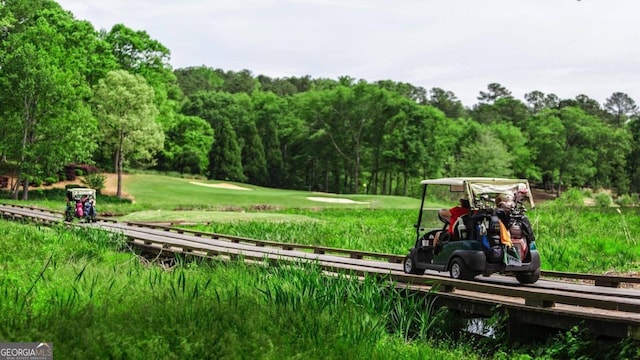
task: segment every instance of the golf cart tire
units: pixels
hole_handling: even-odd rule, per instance
[[[418,275],[422,275],[425,273],[425,269],[422,269],[416,268],[415,263],[411,255],[407,255],[404,260],[403,263],[403,269],[405,273],[409,274]]]
[[[535,271],[531,272],[516,273],[515,276],[519,283],[524,284],[532,284],[536,282],[537,282],[540,277],[541,273],[540,269],[536,269]]]
[[[455,279],[464,280],[472,280],[476,275],[472,269],[470,269],[468,265],[461,258],[457,257],[452,260],[450,268],[450,274],[451,278]]]

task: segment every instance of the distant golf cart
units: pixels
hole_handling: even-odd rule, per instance
[[[76,218],[86,222],[95,222],[97,214],[95,206],[96,200],[96,190],[87,188],[71,188],[66,191],[67,204],[65,212],[65,221],[70,222]]]
[[[452,278],[470,280],[479,275],[489,276],[494,273],[515,276],[520,283],[525,284],[535,283],[540,278],[540,257],[536,247],[534,234],[525,211],[535,208],[528,181],[523,179],[509,179],[471,177],[467,178],[447,178],[423,180],[421,184],[423,188],[421,205],[416,226],[416,241],[403,263],[405,273],[422,275],[428,269],[441,272],[449,271]],[[460,216],[449,232],[450,219],[435,215],[433,209],[425,209],[425,199],[429,192],[457,200],[469,207],[469,214]],[[441,229],[427,229],[424,224],[435,216],[438,216],[444,224]],[[436,186],[440,189],[431,189]]]

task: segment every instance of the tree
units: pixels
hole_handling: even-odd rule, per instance
[[[208,178],[231,181],[244,182],[246,178],[243,172],[241,153],[241,149],[237,141],[235,132],[229,120],[224,118],[215,123],[214,131],[216,135],[216,138],[209,154],[210,162],[208,173]]]
[[[117,175],[117,196],[122,198],[122,174],[124,165],[131,162],[153,164],[154,154],[162,149],[164,140],[164,134],[155,119],[158,112],[153,102],[154,96],[153,90],[142,76],[131,74],[124,70],[117,70],[111,72],[94,87],[94,96],[92,101],[94,108],[94,113],[99,121],[99,130],[102,137],[102,146],[112,157]]]
[[[469,128],[467,135],[463,137],[464,141],[460,147],[460,152],[455,156],[455,160],[451,163],[451,176],[477,176],[500,177],[513,177],[513,157],[501,140],[497,137],[487,128],[476,124]]]
[[[442,111],[448,118],[455,119],[461,118],[466,116],[466,111],[462,103],[457,98],[454,93],[450,91],[446,91],[440,88],[432,88],[429,94],[431,94],[427,103]]]
[[[530,110],[533,114],[537,114],[544,109],[552,109],[558,107],[559,99],[555,94],[549,94],[545,95],[542,91],[535,90],[524,95],[525,100],[528,102]]]
[[[270,92],[265,92],[257,91],[252,94],[253,111],[255,115],[256,126],[261,137],[264,150],[267,172],[269,186],[278,187],[283,186],[285,182],[284,164],[278,127],[279,123],[286,115],[286,101]]]
[[[202,174],[208,169],[209,163],[208,154],[212,146],[214,137],[213,130],[208,122],[198,117],[179,114],[168,128],[165,134],[166,135],[165,146],[166,151],[165,158],[171,159],[170,163],[170,167],[183,173]]]
[[[558,110],[545,110],[538,114],[532,122],[530,133],[530,146],[534,149],[536,156],[534,162],[546,176],[556,180],[558,196],[563,184],[574,185],[582,185],[594,182],[598,172],[597,168],[603,165],[598,163],[600,153],[607,153],[603,147],[611,144],[610,136],[617,136],[610,131],[599,118],[588,114],[579,107],[565,107]]]
[[[360,186],[360,175],[365,133],[372,123],[375,123],[374,118],[383,114],[383,109],[387,103],[386,97],[388,93],[376,86],[360,82],[352,87],[341,85],[332,90],[319,91],[308,93],[306,107],[304,114],[309,123],[314,124],[316,131],[313,137],[319,139],[326,136],[333,147],[344,162],[346,172],[350,175],[351,182],[348,191],[355,192]],[[347,82],[350,80],[344,77],[343,82]]]
[[[184,95],[188,97],[200,92],[218,91],[221,90],[224,80],[214,69],[204,66],[200,66],[196,67],[189,67],[175,70],[174,72],[176,76],[178,84]]]
[[[155,106],[159,113],[156,120],[165,127],[170,123],[178,108],[183,96],[169,62],[170,58],[170,50],[158,41],[151,38],[146,31],[135,31],[122,24],[115,24],[108,33],[104,34],[104,38],[110,45],[118,66],[132,74],[141,75],[153,90]]]
[[[625,93],[619,92],[615,92],[606,101],[604,105],[605,110],[607,111],[609,115],[608,120],[615,126],[619,127],[625,124],[630,118],[638,113],[638,107],[633,99]]]
[[[214,141],[209,153],[209,167],[206,175],[211,179],[217,179],[242,182],[246,180],[243,171],[241,148],[233,122],[239,125],[242,117],[247,116],[249,110],[239,105],[238,100],[234,94],[223,92],[199,92],[187,99],[182,109],[183,114],[200,117],[208,122],[214,130]]]
[[[73,19],[53,2],[43,2],[30,9],[20,8],[20,4],[11,3],[9,8],[2,7],[3,22],[12,23],[11,30],[5,34],[0,49],[2,61],[0,68],[0,97],[3,101],[2,111],[3,125],[2,150],[7,157],[16,160],[18,167],[18,183],[23,185],[22,199],[28,199],[28,187],[31,180],[54,174],[67,162],[88,160],[96,145],[93,138],[95,123],[83,101],[89,94],[89,88],[81,71],[87,69],[80,60],[83,49],[76,50],[67,46],[67,38],[60,28],[74,27]],[[12,10],[11,6],[15,6],[15,19],[3,11]],[[14,198],[18,198],[18,186],[14,190]]]
[[[481,91],[477,99],[482,103],[492,103],[499,99],[504,98],[508,98],[512,97],[511,92],[505,87],[498,83],[490,83],[488,86],[488,92]]]
[[[520,100],[509,97],[497,98],[493,103],[483,103],[476,105],[470,113],[473,119],[482,124],[503,123],[510,123],[520,128],[525,127],[525,121],[531,116],[525,104]]]

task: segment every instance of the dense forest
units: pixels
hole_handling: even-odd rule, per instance
[[[493,176],[526,178],[553,191],[571,186],[613,189],[618,195],[640,191],[640,118],[635,101],[625,93],[615,92],[602,104],[581,93],[571,100],[533,90],[520,101],[498,82],[479,92],[477,104],[465,108],[453,92],[438,88],[425,88],[391,80],[369,82],[345,76],[337,79],[302,77],[273,78],[252,74],[251,70],[233,71],[204,66],[173,69],[170,65],[170,50],[141,30],[133,30],[120,23],[109,30],[96,30],[90,22],[78,20],[52,0],[0,0],[0,155],[4,163],[13,164],[18,181],[13,194],[45,179],[64,177],[63,167],[69,164],[93,164],[104,171],[121,173],[127,169],[154,169],[272,187],[344,193],[415,195],[419,179],[444,176]],[[22,191],[22,198],[28,198],[28,191]]]

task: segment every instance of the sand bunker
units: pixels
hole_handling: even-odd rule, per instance
[[[312,201],[327,202],[333,203],[352,204],[369,204],[369,202],[362,202],[354,201],[350,199],[340,198],[320,197],[307,197],[307,199]]]
[[[242,187],[232,184],[227,183],[223,183],[209,184],[192,181],[189,183],[196,185],[204,186],[208,187],[221,188],[235,190],[253,190],[251,189]]]

